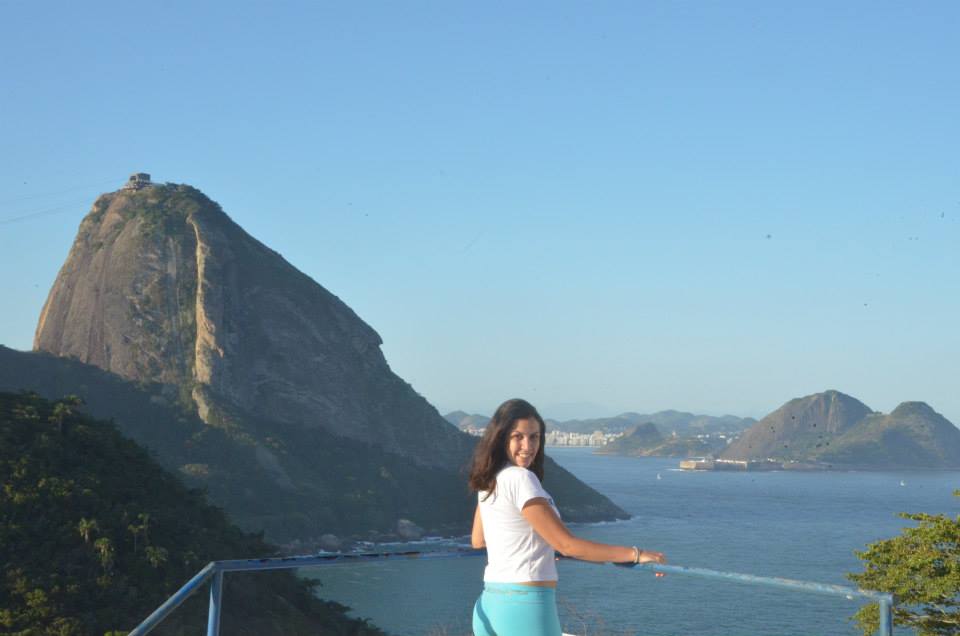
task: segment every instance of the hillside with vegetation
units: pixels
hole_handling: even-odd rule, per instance
[[[0,393],[0,558],[6,574],[0,583],[0,633],[72,636],[100,635],[114,630],[123,634],[136,625],[210,560],[265,556],[275,551],[258,536],[246,534],[231,524],[221,510],[208,504],[200,491],[188,489],[152,459],[146,451],[120,434],[111,424],[82,415],[80,401],[71,397],[52,402],[33,394]],[[347,617],[343,606],[315,598],[312,585],[285,571],[252,575],[228,575],[225,579],[223,633],[249,635],[319,634],[373,636],[383,633],[364,622]],[[206,597],[202,592],[180,607],[155,634],[203,633],[206,620]]]
[[[649,451],[657,447],[663,443],[664,439],[657,427],[651,421],[643,424],[636,425],[627,430],[622,436],[595,450],[594,454],[647,455]]]
[[[661,457],[683,457],[704,456],[718,451],[725,446],[725,440],[716,437],[706,438],[672,436],[664,437],[652,421],[629,428],[622,436],[595,450],[594,454],[646,457],[652,456]]]
[[[841,465],[864,466],[896,466],[906,468],[960,468],[960,430],[924,402],[904,402],[888,414],[872,414],[815,456],[818,461]]]
[[[111,420],[123,434],[149,450],[156,460],[190,487],[202,488],[216,505],[223,507],[242,528],[249,531],[264,531],[269,539],[286,544],[297,551],[308,548],[301,538],[327,535],[396,538],[396,519],[414,519],[427,530],[460,532],[473,510],[462,481],[451,471],[419,466],[383,449],[316,430],[301,434],[296,443],[303,445],[317,464],[306,468],[288,459],[285,471],[294,486],[276,481],[271,465],[258,458],[257,444],[240,431],[209,426],[174,400],[166,399],[163,385],[134,383],[87,364],[42,353],[19,352],[0,346],[0,391],[32,390],[49,399],[69,394],[83,397],[86,411],[96,417]],[[417,496],[417,488],[429,488],[435,497],[429,501]],[[275,444],[274,453],[284,452]]]

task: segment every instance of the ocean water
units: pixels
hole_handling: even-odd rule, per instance
[[[960,514],[960,499],[951,495],[960,485],[960,472],[845,472],[817,473],[774,472],[744,473],[678,471],[676,459],[595,456],[587,448],[548,448],[548,455],[633,515],[632,519],[615,523],[571,525],[574,534],[595,540],[661,550],[672,564],[851,586],[844,573],[863,570],[854,553],[871,542],[896,535],[909,522],[896,516],[899,511]],[[656,578],[653,573],[605,565],[560,561],[558,600],[564,631],[581,636],[666,635],[802,635],[851,636],[859,633],[849,618],[864,601],[679,575]],[[467,636],[472,606],[482,587],[483,558],[428,561],[401,561],[335,566],[301,572],[321,580],[320,596],[350,605],[354,613],[399,636]],[[468,542],[467,536],[458,541],[428,541],[395,549],[448,549]],[[548,474],[543,483],[549,492]]]

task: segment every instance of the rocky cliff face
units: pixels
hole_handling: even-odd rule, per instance
[[[360,528],[390,531],[402,516],[428,529],[448,530],[469,524],[469,501],[461,472],[476,441],[451,425],[388,366],[381,352],[379,335],[340,300],[241,229],[215,203],[191,186],[167,184],[101,195],[84,221],[43,309],[36,332],[34,349],[98,367],[149,389],[151,402],[182,409],[231,442],[208,449],[200,464],[176,450],[165,460],[185,474],[210,482],[212,497],[250,530],[265,529],[273,540],[283,541],[323,534],[333,526],[354,534]],[[567,519],[585,521],[626,517],[622,510],[551,462],[546,471],[557,479],[550,488]],[[195,449],[210,435],[198,430],[185,439],[165,439],[159,447]],[[245,464],[258,479],[237,479]],[[34,389],[46,394],[50,387],[22,385],[11,389]],[[84,394],[82,382],[72,392]]]
[[[148,191],[103,195],[83,221],[70,253],[57,278],[41,314],[34,341],[34,349],[81,360],[131,379],[159,381],[173,386],[191,382],[194,355],[196,266],[194,234],[181,231],[163,232],[176,214],[165,211],[158,192]],[[176,213],[178,224],[184,225],[184,215]],[[166,203],[173,203],[170,197],[163,197]]]
[[[467,452],[469,442],[443,421],[431,407],[390,370],[382,354],[379,335],[340,300],[234,224],[218,206],[192,187],[167,185],[103,195],[86,218],[42,312],[35,338],[35,349],[78,359],[135,381],[164,383],[191,404],[208,424],[230,427],[246,416],[296,427],[323,429],[337,435],[388,447],[421,463],[439,465],[449,461],[443,451]]]

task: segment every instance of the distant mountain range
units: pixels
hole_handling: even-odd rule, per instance
[[[960,468],[960,430],[924,402],[904,402],[889,414],[877,413],[855,398],[834,390],[791,400],[759,421],[719,454],[721,459],[752,460],[772,459],[778,461],[810,463],[823,468],[846,469],[888,469],[892,468],[935,469]]]
[[[904,402],[889,414],[877,413],[855,398],[834,390],[791,400],[759,421],[748,418],[699,416],[676,411],[664,411],[649,415],[626,413],[613,418],[548,423],[552,430],[572,430],[580,432],[623,430],[622,436],[595,450],[596,454],[635,456],[688,457],[714,457],[718,459],[749,461],[773,460],[764,467],[782,464],[789,468],[882,470],[898,468],[917,469],[960,469],[960,430],[924,402]],[[455,411],[446,416],[449,421],[464,427],[486,422],[486,418]]]
[[[621,433],[641,424],[653,423],[661,433],[671,435],[675,432],[679,436],[724,432],[733,433],[747,429],[756,423],[755,418],[742,418],[730,415],[718,416],[698,415],[691,413],[673,410],[665,410],[650,414],[627,412],[613,417],[560,421],[546,419],[549,430],[590,434],[598,430],[607,433]],[[462,430],[485,427],[490,418],[486,416],[467,413],[463,411],[454,411],[444,416],[448,421]]]

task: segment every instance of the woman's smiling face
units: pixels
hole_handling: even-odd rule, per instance
[[[507,458],[513,465],[528,468],[532,465],[542,442],[540,426],[537,420],[533,418],[525,418],[516,420],[507,438]]]

